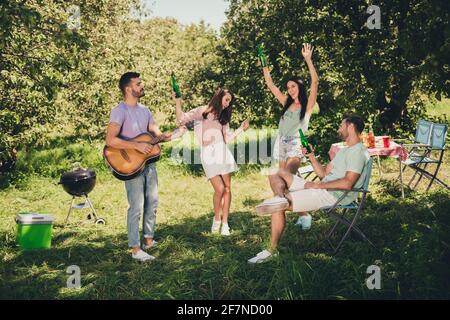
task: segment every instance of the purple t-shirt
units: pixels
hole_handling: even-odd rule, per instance
[[[119,136],[120,137],[126,139],[130,139],[135,137],[141,133],[148,132],[148,128],[149,124],[153,124],[154,120],[153,116],[147,107],[143,106],[139,104],[135,107],[131,107],[127,105],[122,101],[119,105],[112,109],[109,122],[113,122],[118,124],[122,127]]]

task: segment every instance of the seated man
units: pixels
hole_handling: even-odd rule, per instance
[[[277,247],[285,226],[285,211],[290,210],[297,212],[315,211],[321,208],[333,206],[339,198],[343,195],[343,191],[329,191],[325,189],[338,189],[349,190],[353,188],[361,188],[367,172],[366,166],[369,156],[367,149],[360,141],[360,135],[364,128],[364,123],[361,117],[353,114],[343,117],[338,133],[345,142],[347,147],[339,151],[334,159],[325,167],[320,164],[312,152],[307,155],[313,167],[321,182],[308,182],[286,170],[281,169],[275,174],[268,177],[275,197],[266,200],[255,208],[258,214],[272,214],[271,221],[272,236],[270,248],[259,253],[254,257],[248,260],[249,263],[261,263],[277,255]],[[351,192],[339,203],[344,205],[355,201],[358,194]],[[302,152],[306,154],[305,147]]]

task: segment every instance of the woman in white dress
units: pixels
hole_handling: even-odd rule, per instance
[[[175,98],[176,110],[176,119],[178,125],[185,125],[193,120],[195,124],[194,127],[195,134],[201,146],[201,160],[203,168],[214,189],[213,203],[214,209],[214,217],[211,229],[212,233],[221,233],[221,235],[230,235],[230,229],[228,223],[228,218],[231,201],[231,173],[237,171],[238,167],[232,154],[226,144],[233,141],[235,137],[248,128],[249,124],[248,120],[244,121],[236,131],[230,133],[229,123],[231,119],[232,109],[232,105],[234,98],[232,92],[226,89],[219,89],[215,94],[207,106],[202,106],[194,109],[186,113],[182,112],[181,102],[181,98]]]

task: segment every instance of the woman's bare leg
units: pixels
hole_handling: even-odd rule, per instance
[[[296,157],[290,157],[286,162],[286,169],[292,173],[293,175],[297,174],[298,168],[299,168],[301,163],[300,158]]]
[[[231,203],[231,196],[232,198],[231,191],[231,173],[227,174],[221,175],[224,185],[223,199],[222,216],[222,223],[228,223],[228,219],[229,211]]]
[[[286,168],[287,166],[287,170],[291,172],[293,175],[297,174],[298,169],[300,166],[301,161],[300,158],[296,157],[291,157],[293,158],[288,158]],[[305,212],[299,212],[298,215],[301,216],[305,216],[308,214]]]
[[[215,221],[217,221],[221,220],[222,203],[222,199],[224,194],[225,186],[222,177],[219,175],[210,179],[210,181],[214,189],[213,201],[214,211],[214,217]]]
[[[276,250],[279,242],[284,230],[286,217],[285,219],[285,210],[272,214],[271,221],[271,250],[272,252]]]

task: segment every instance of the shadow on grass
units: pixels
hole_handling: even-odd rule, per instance
[[[56,228],[52,250],[20,251],[14,248],[14,242],[4,243],[3,248],[12,258],[4,259],[1,298],[28,299],[56,298],[87,299],[101,298],[200,299],[243,299],[283,297],[282,288],[285,284],[274,284],[282,271],[293,262],[297,265],[306,251],[299,252],[297,247],[292,248],[292,252],[285,250],[289,258],[282,257],[268,264],[253,266],[248,265],[247,260],[266,246],[269,233],[268,220],[245,212],[234,212],[230,218],[232,222],[232,235],[228,237],[209,234],[212,213],[205,217],[184,219],[182,223],[158,226],[159,247],[150,252],[158,258],[154,262],[141,264],[133,261],[126,247],[127,239],[125,232],[112,237],[106,237],[96,234],[94,230],[82,233],[62,228]],[[69,265],[77,265],[81,269],[83,289],[78,290],[66,289],[67,274],[66,270]],[[290,230],[289,242],[300,239],[297,230]],[[309,246],[303,245],[306,250]]]
[[[388,194],[389,195],[395,198],[400,199],[402,195],[401,190],[401,185],[399,180],[386,179],[382,179],[378,181],[377,182],[377,191],[384,195]],[[415,197],[414,196],[418,193],[406,186],[404,186],[404,194],[405,198]]]
[[[248,212],[234,212],[230,215],[231,237],[210,234],[212,213],[196,218],[188,218],[157,226],[158,246],[149,252],[157,258],[149,263],[133,262],[127,249],[127,235],[123,232],[106,237],[99,228],[81,232],[69,229],[56,228],[53,249],[41,251],[17,251],[12,240],[1,244],[3,260],[1,268],[1,298],[28,299],[56,298],[79,299],[275,299],[408,298],[449,298],[450,286],[450,219],[447,208],[450,204],[448,193],[435,193],[416,201],[390,198],[380,202],[369,199],[361,218],[361,227],[380,250],[371,250],[368,244],[356,239],[348,239],[337,256],[329,255],[322,238],[332,221],[323,214],[314,214],[313,229],[305,233],[295,226],[296,215],[288,212],[285,233],[280,243],[279,257],[265,264],[249,265],[246,260],[268,246],[270,235],[270,217],[260,217]],[[382,290],[369,290],[365,287],[366,269],[371,264],[380,265],[382,272]],[[81,268],[81,290],[66,289],[68,276],[66,270],[72,264]],[[257,199],[246,199],[249,206]],[[8,238],[2,233],[0,239]]]

